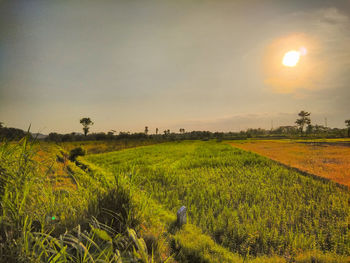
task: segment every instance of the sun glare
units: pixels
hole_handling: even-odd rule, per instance
[[[298,51],[292,50],[286,53],[285,54],[283,58],[282,64],[285,66],[290,67],[295,67],[298,62],[300,58],[301,53]]]

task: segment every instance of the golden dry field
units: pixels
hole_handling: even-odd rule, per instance
[[[53,190],[58,191],[63,189],[68,190],[77,190],[77,184],[73,175],[68,172],[70,162],[68,159],[68,154],[66,153],[54,143],[41,143],[36,145],[33,149],[35,153],[33,160],[41,164],[38,167],[39,171],[38,174],[42,175],[44,180],[52,186]]]
[[[350,140],[323,140],[307,141],[273,140],[264,141],[253,140],[249,141],[244,141],[230,142],[233,146],[244,150],[251,151],[264,156],[288,166],[299,169],[299,170],[332,180],[343,185],[350,186]]]

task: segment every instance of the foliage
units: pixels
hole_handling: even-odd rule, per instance
[[[345,123],[348,129],[348,137],[350,137],[350,118],[349,120],[345,120]]]
[[[345,120],[345,123],[348,128],[350,128],[350,118],[349,120]]]
[[[323,263],[339,263],[350,262],[350,258],[339,255],[337,255],[330,253],[322,253],[319,251],[315,250],[313,251],[309,251],[305,253],[303,253],[295,257],[295,262],[298,263],[308,263],[312,262]]]
[[[100,177],[106,175],[97,171],[87,174],[65,158],[67,154],[55,145],[46,144],[41,146],[27,137],[18,143],[5,143],[0,145],[0,262],[128,262],[132,261],[151,262],[153,257],[145,256],[145,250],[139,251],[139,244],[143,241],[139,237],[136,244],[129,234],[128,227],[137,227],[137,214],[130,203],[129,193],[121,188],[106,185]],[[56,188],[56,184],[50,179],[60,167],[64,169],[59,172],[64,172],[72,177],[77,187]],[[109,203],[116,204],[112,210],[105,210]],[[119,221],[118,228],[113,222]],[[95,175],[98,179],[91,177]]]
[[[84,135],[86,136],[88,133],[91,125],[92,126],[94,124],[91,120],[90,118],[86,117],[81,119],[80,118],[80,122],[83,126]]]
[[[9,141],[15,140],[19,140],[23,138],[28,135],[28,140],[31,136],[28,133],[20,129],[15,128],[1,127],[0,128],[0,140],[2,139],[11,140]]]
[[[126,234],[118,233],[108,226],[103,224],[94,218],[92,218],[88,229],[84,229],[79,225],[71,231],[67,231],[58,237],[53,236],[49,233],[41,232],[34,232],[30,231],[30,222],[24,230],[24,246],[22,250],[22,254],[19,259],[23,262],[78,262],[82,263],[99,262],[109,262],[113,263],[132,262],[141,262],[148,263],[148,253],[144,254],[144,250],[141,251],[138,246],[143,241],[142,237],[137,239],[137,243],[130,237]],[[127,231],[135,233],[131,228]]]
[[[86,152],[82,147],[77,147],[73,149],[70,152],[69,156],[69,160],[74,161],[75,161],[78,156],[83,156],[87,153]]]
[[[302,133],[305,125],[309,125],[311,124],[311,120],[309,116],[312,114],[309,112],[303,111],[303,110],[298,113],[299,119],[298,119],[294,122],[299,126],[300,130],[301,134]]]
[[[205,139],[232,140],[240,140],[250,138],[272,139],[295,138],[300,138],[300,129],[296,126],[281,126],[271,130],[261,129],[262,128],[254,129],[247,129],[246,131],[236,132],[220,132],[198,131],[185,132],[183,128],[179,133],[171,133],[170,130],[164,130],[164,134],[159,134],[159,130],[156,129],[156,134],[145,134],[145,132],[136,133],[122,132],[118,134],[106,133],[101,132],[99,133],[91,133],[86,136],[74,133],[66,134],[50,133],[46,140],[61,143],[59,142],[90,141],[108,141],[112,142],[117,141],[125,142],[132,141],[152,141],[156,143],[161,142],[184,140],[201,140]],[[313,125],[309,124],[308,129],[307,138],[311,139],[318,138],[343,138],[346,134],[346,129],[331,128],[320,125]]]
[[[231,253],[226,249],[220,246],[213,241],[209,236],[205,235],[197,228],[192,225],[186,224],[174,237],[174,249],[179,251],[176,258],[180,262],[233,262],[243,262],[243,258],[238,256]]]

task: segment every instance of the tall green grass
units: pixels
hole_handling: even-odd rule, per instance
[[[32,149],[32,145],[28,140],[28,138],[24,138],[19,144],[13,145],[9,143],[3,143],[0,147],[0,220],[0,237],[1,241],[0,248],[0,255],[9,255],[9,257],[13,257],[19,250],[14,248],[17,247],[16,240],[20,239],[25,231],[23,231],[28,223],[28,217],[26,213],[28,206],[30,188],[32,184],[31,176],[36,172],[36,165],[32,158],[35,153]]]
[[[350,195],[348,191],[337,187],[334,183],[318,181],[281,166],[263,157],[234,148],[226,144],[211,142],[182,142],[180,143],[169,143],[103,154],[86,156],[86,159],[113,174],[128,178],[141,191],[160,203],[166,209],[174,213],[182,205],[187,205],[189,221],[210,235],[216,242],[245,257],[267,255],[280,255],[292,259],[306,251],[315,250],[343,255],[350,255],[350,231],[348,226],[350,218]]]
[[[49,178],[53,172],[56,161],[62,163],[64,151],[58,147],[51,147],[46,153],[54,156],[41,162],[36,161],[37,154],[43,148],[35,142],[25,138],[17,143],[0,143],[0,262],[148,262],[153,262],[152,251],[148,250],[143,239],[138,237],[136,233],[132,228],[138,228],[139,221],[138,214],[130,200],[130,193],[121,187],[109,184],[104,180],[94,177],[102,174],[86,172],[77,167],[74,163],[68,161],[63,169],[67,176],[75,177],[76,189],[56,189]],[[49,160],[54,161],[50,165]]]

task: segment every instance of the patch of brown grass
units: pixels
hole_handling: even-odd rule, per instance
[[[44,180],[52,186],[54,190],[67,189],[72,189],[76,190],[76,185],[72,177],[68,172],[67,167],[70,162],[69,161],[66,156],[62,155],[60,148],[54,144],[48,143],[42,143],[39,145],[35,145],[36,149],[36,153],[33,159],[40,164],[37,169],[39,169],[38,174],[42,175]]]
[[[332,180],[343,185],[350,186],[350,148],[343,145],[317,144],[308,144],[292,141],[248,141],[244,142],[231,142],[231,145],[246,150],[254,152],[291,167],[296,168],[302,171]]]

